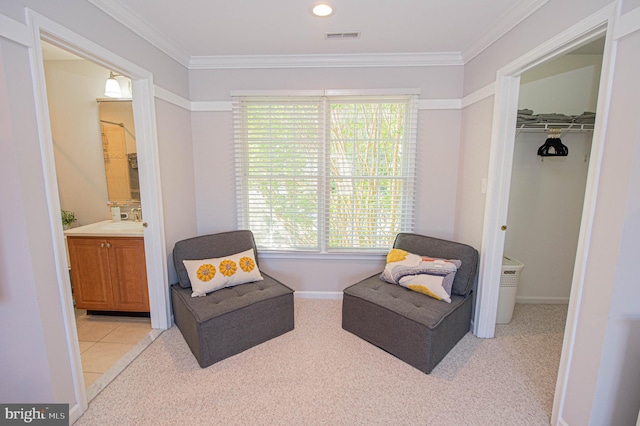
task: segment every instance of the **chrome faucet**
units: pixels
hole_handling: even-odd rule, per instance
[[[131,213],[133,217],[133,221],[135,222],[139,222],[142,221],[142,212],[141,208],[137,207],[139,208],[133,208],[131,209]]]

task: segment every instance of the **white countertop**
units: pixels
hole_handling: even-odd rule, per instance
[[[82,237],[84,236],[99,237],[103,236],[108,237],[142,237],[144,232],[143,222],[136,222],[128,220],[124,220],[119,222],[114,222],[111,220],[107,220],[66,230],[64,232],[65,236],[75,236]]]

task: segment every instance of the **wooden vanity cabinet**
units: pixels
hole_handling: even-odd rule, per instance
[[[140,237],[84,237],[68,236],[67,241],[69,252],[73,290],[76,308],[91,310],[135,312],[149,312],[149,301],[144,246],[144,239]]]

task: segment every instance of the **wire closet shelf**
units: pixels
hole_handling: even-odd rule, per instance
[[[516,136],[523,132],[528,133],[547,133],[552,129],[561,129],[561,135],[572,132],[584,133],[589,132],[593,132],[594,124],[571,123],[567,122],[537,122],[533,123],[524,123],[516,125]]]

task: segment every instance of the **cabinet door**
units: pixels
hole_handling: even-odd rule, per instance
[[[109,252],[109,257],[111,276],[111,282],[114,301],[114,310],[118,311],[141,312],[149,312],[149,302],[146,267],[143,238],[123,238],[112,238],[108,240],[110,245]]]
[[[76,307],[80,309],[99,310],[113,310],[113,299],[110,282],[109,261],[109,254],[106,240],[99,238],[68,237],[67,240],[70,258],[73,293]]]

